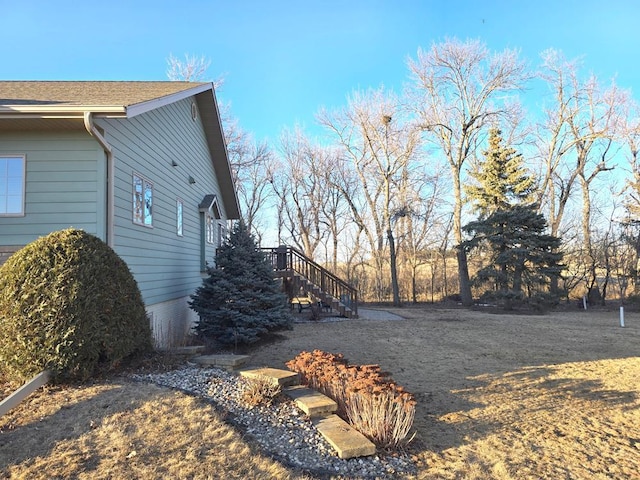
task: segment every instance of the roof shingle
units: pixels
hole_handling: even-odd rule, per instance
[[[203,85],[203,83],[195,82],[155,81],[0,81],[0,106],[69,106],[118,106],[125,107],[160,98]]]

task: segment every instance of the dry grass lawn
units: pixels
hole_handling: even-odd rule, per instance
[[[335,323],[299,324],[279,341],[259,348],[254,354],[254,364],[279,367],[302,350],[318,349],[343,353],[353,363],[378,363],[417,397],[416,438],[412,447],[419,466],[419,478],[486,479],[567,478],[571,479],[640,478],[640,313],[627,313],[625,329],[618,327],[618,311],[567,311],[538,316],[493,314],[468,310],[408,307],[391,311],[405,317],[398,321],[353,320]],[[300,473],[286,468],[258,451],[206,403],[183,394],[158,387],[115,380],[81,388],[50,389],[37,392],[21,406],[0,419],[0,476],[17,478],[303,478]]]

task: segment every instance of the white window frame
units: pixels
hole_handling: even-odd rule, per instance
[[[0,179],[0,217],[25,217],[25,211],[26,177],[26,155],[22,154],[4,154],[0,156],[0,177],[4,178],[7,183],[3,183]],[[20,187],[20,192],[16,195],[15,193],[10,195],[9,190],[10,186],[8,172],[8,160],[17,160],[21,160],[22,168],[20,173],[21,177]],[[20,196],[20,211],[8,212],[9,197],[17,197]],[[2,160],[7,160],[6,164],[4,166]]]
[[[176,234],[181,237],[183,236],[183,226],[184,206],[184,202],[181,198],[177,198],[176,203]]]
[[[132,177],[132,220],[134,224],[149,228],[153,228],[154,193],[153,182],[137,172],[133,172]],[[140,216],[136,214],[137,191],[136,190],[137,179],[139,181],[142,187],[142,195],[140,199],[142,211]],[[146,194],[148,189],[150,189],[151,195],[151,204],[147,215],[147,209]]]

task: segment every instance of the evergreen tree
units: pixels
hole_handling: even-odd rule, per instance
[[[537,212],[537,205],[531,201],[535,181],[524,166],[522,156],[513,149],[503,146],[500,132],[497,128],[490,131],[489,147],[484,154],[485,158],[470,175],[478,182],[466,188],[469,197],[473,200],[475,209],[480,217],[462,228],[472,238],[462,243],[461,247],[468,251],[478,248],[485,248],[489,253],[489,262],[477,272],[473,279],[474,285],[487,287],[483,295],[493,297],[502,303],[505,308],[510,309],[515,301],[522,300],[526,294],[530,297],[551,299],[546,291],[551,279],[560,276],[562,255],[558,250],[561,240],[546,233],[547,225],[545,218]]]
[[[463,243],[463,247],[469,250],[483,246],[487,247],[490,256],[488,264],[479,270],[474,277],[474,284],[489,286],[485,294],[500,301],[506,309],[510,309],[514,303],[523,299],[526,293],[538,301],[548,302],[552,300],[546,291],[552,277],[558,277],[562,269],[562,254],[558,252],[560,240],[556,237],[545,233],[548,224],[542,214],[537,213],[536,205],[517,205],[508,209],[497,210],[486,218],[464,225],[465,232],[472,235],[471,239]]]
[[[508,209],[515,204],[525,204],[530,202],[535,185],[535,181],[525,167],[522,155],[517,153],[514,149],[504,146],[500,129],[492,128],[489,135],[489,147],[483,154],[485,159],[477,164],[475,169],[470,172],[471,177],[475,179],[477,183],[469,185],[465,188],[467,195],[474,205],[481,218],[485,218],[495,211]]]
[[[254,239],[243,222],[237,222],[227,242],[219,249],[215,259],[216,268],[208,267],[208,277],[191,297],[190,307],[200,315],[194,330],[204,339],[214,339],[224,344],[252,344],[269,332],[291,328],[292,318],[287,307],[286,297],[274,280],[272,265],[257,248]]]

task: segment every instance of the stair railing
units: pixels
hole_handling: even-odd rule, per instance
[[[281,246],[273,248],[259,248],[269,259],[275,271],[293,271],[305,277],[312,283],[316,285],[324,292],[339,300],[343,304],[348,307],[357,315],[358,307],[358,296],[357,289],[346,282],[293,247],[289,246]]]

